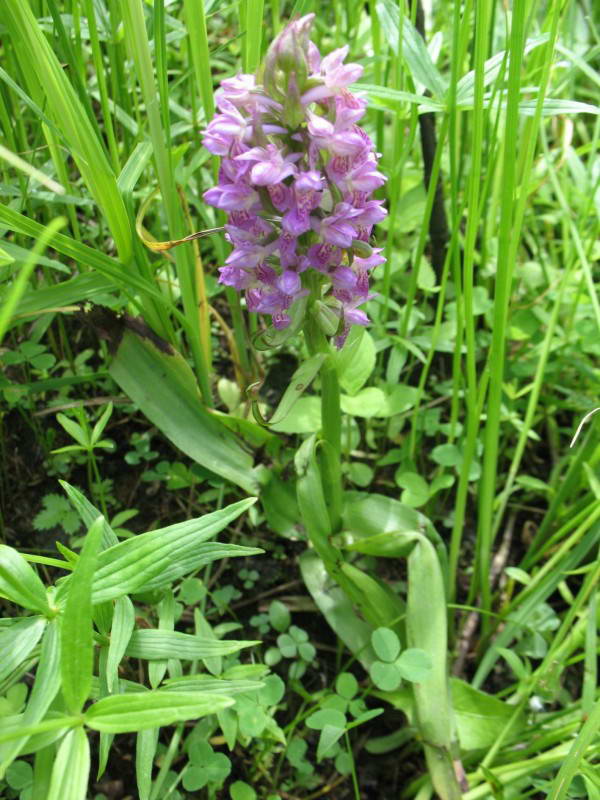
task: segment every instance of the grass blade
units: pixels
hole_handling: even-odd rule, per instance
[[[5,21],[14,44],[21,67],[31,81],[35,81],[39,92],[43,94],[48,112],[68,143],[78,167],[94,198],[102,210],[115,241],[121,259],[127,264],[132,257],[132,232],[127,214],[116,183],[116,178],[88,116],[35,18],[28,2],[20,0],[7,0],[5,7]]]
[[[72,713],[80,712],[90,693],[92,684],[93,660],[92,585],[101,541],[104,520],[100,516],[89,529],[78,561],[70,577],[68,594],[61,622],[61,666],[62,690],[67,706]]]

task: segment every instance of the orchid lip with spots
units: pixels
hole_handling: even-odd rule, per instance
[[[339,320],[335,343],[341,347],[351,325],[368,325],[368,315],[358,307],[369,299],[369,271],[384,262],[380,249],[369,245],[372,227],[387,214],[381,202],[371,196],[387,179],[377,168],[378,156],[367,133],[357,123],[365,113],[366,101],[350,92],[347,87],[362,75],[362,66],[345,62],[349,47],[339,48],[323,58],[308,36],[315,14],[309,14],[287,25],[269,48],[260,77],[241,74],[222,82],[216,96],[218,113],[203,133],[204,147],[221,158],[218,185],[204,192],[204,201],[228,213],[227,236],[234,249],[220,269],[220,282],[244,292],[248,310],[271,316],[273,326],[280,331],[288,327],[297,302],[308,295],[326,305]]]

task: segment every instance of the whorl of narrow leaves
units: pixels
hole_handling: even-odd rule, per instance
[[[220,282],[245,293],[248,310],[270,315],[275,329],[284,329],[303,314],[304,300],[313,288],[313,298],[318,304],[318,318],[325,333],[336,336],[341,345],[351,324],[368,325],[368,316],[359,308],[369,297],[369,270],[385,261],[379,250],[368,245],[373,225],[387,215],[380,202],[370,196],[386,179],[377,169],[377,157],[368,134],[356,124],[365,113],[366,102],[346,89],[362,75],[362,66],[343,63],[349,47],[340,48],[323,58],[308,37],[314,13],[289,24],[271,45],[258,79],[254,75],[242,74],[222,82],[216,100],[219,112],[204,131],[204,146],[222,159],[218,184],[204,193],[204,200],[228,213],[227,235],[234,248],[220,271]]]

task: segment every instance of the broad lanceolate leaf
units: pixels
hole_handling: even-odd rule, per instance
[[[346,501],[343,512],[343,523],[346,533],[346,548],[378,556],[395,558],[408,556],[421,535],[425,535],[433,544],[444,575],[447,570],[447,555],[445,545],[429,519],[411,507],[385,496],[372,493],[358,493],[346,493]]]
[[[370,642],[370,638],[373,627],[362,619],[358,614],[351,601],[339,586],[335,585],[330,578],[323,562],[314,550],[307,550],[300,556],[300,567],[305,584],[317,606],[335,633],[346,645],[366,669],[374,662],[375,656]]]
[[[0,728],[0,744],[6,742],[13,741],[25,737],[27,738],[44,734],[54,731],[64,731],[82,724],[80,716],[68,716],[49,712],[46,718],[38,723],[28,726],[22,725],[22,715],[18,715],[18,724],[13,725],[7,724]]]
[[[42,641],[40,656],[36,670],[34,683],[22,718],[21,725],[27,727],[36,724],[43,718],[54,699],[60,687],[59,640],[58,621],[55,619],[47,625]],[[27,736],[13,741],[0,749],[0,779],[8,766],[21,751],[27,742]]]
[[[295,371],[283,396],[281,399],[277,408],[268,422],[268,425],[277,424],[283,421],[297,401],[304,392],[310,385],[318,373],[327,354],[321,353],[317,353],[303,362],[299,368]]]
[[[98,517],[102,516],[100,511],[77,489],[65,481],[60,480],[59,482],[79,515],[86,528],[89,528]],[[119,543],[118,538],[104,517],[102,517],[103,532],[102,533],[102,547],[106,549]]]
[[[213,694],[203,694],[196,692],[178,692],[158,690],[136,694],[117,695],[101,699],[87,710],[85,717],[86,725],[95,730],[112,733],[123,733],[155,728],[212,714],[231,705],[235,702],[232,698]]]
[[[497,77],[504,64],[505,75],[508,75],[508,56],[506,51],[500,51],[484,62],[483,86],[485,87],[491,84]],[[458,81],[456,89],[456,102],[458,106],[472,104],[474,97],[475,71],[471,70]],[[528,53],[535,48],[548,41],[550,35],[544,34],[526,41],[524,53]]]
[[[234,434],[203,406],[193,373],[184,358],[168,345],[155,337],[125,328],[109,371],[112,377],[137,405],[145,416],[174,444],[196,462],[251,493],[258,493],[258,482],[253,470],[252,458],[243,448]]]
[[[420,682],[413,684],[419,726],[424,742],[426,758],[434,775],[446,774],[450,786],[454,778],[451,753],[455,745],[455,731],[448,679],[447,620],[446,593],[442,571],[434,545],[424,535],[420,535],[408,558],[408,583],[406,629],[408,646],[424,651],[431,664],[431,668]]]
[[[250,548],[205,541],[218,533],[230,522],[235,519],[255,502],[255,498],[249,498],[202,517],[146,533],[124,541],[100,553],[93,586],[92,598],[94,603],[102,602],[142,589],[152,589],[165,585],[219,557],[258,554],[264,552],[257,548]]]
[[[507,704],[494,696],[476,689],[458,678],[452,678],[451,683],[453,708],[455,713],[459,739],[462,748],[466,750],[493,746],[494,741],[504,732],[509,720],[514,719],[510,731],[515,733],[525,722],[523,713],[515,718],[515,706]]]
[[[86,800],[90,766],[90,752],[88,738],[82,727],[76,727],[68,732],[59,746],[53,768],[50,789],[46,800]]]
[[[344,529],[352,532],[353,537],[368,538],[381,533],[394,531],[411,532],[419,532],[427,525],[428,521],[424,515],[412,508],[384,495],[360,493],[347,493],[343,513],[343,521]]]
[[[352,396],[346,395],[341,395],[341,405],[342,411],[352,416],[363,417],[367,418],[372,417],[386,418],[408,410],[415,405],[416,393],[415,387],[399,384],[394,386],[386,385],[379,387],[365,387]]]
[[[47,614],[49,608],[44,585],[34,570],[17,550],[6,545],[0,545],[0,594],[12,602],[27,609]]]
[[[389,627],[401,636],[403,627],[402,623],[406,611],[403,600],[384,582],[349,563],[341,563],[341,571],[344,577],[351,585],[350,591],[344,586],[345,590],[364,616],[373,627]]]
[[[123,657],[134,628],[135,620],[135,608],[127,595],[117,598],[115,603],[112,627],[106,665],[106,677],[108,692],[112,692],[118,678],[118,667]]]
[[[545,98],[542,104],[542,116],[550,116],[568,114],[577,114],[584,113],[596,115],[600,115],[600,106],[566,99]],[[519,111],[525,115],[529,116],[533,116],[535,112],[537,104],[537,100],[527,100],[519,103]]]
[[[297,482],[297,498],[302,520],[311,542],[322,559],[329,574],[340,573],[337,564],[339,557],[339,551],[330,543],[331,525],[328,508],[325,497],[321,475],[314,450],[314,437],[310,438],[303,445],[296,455],[295,459],[297,471],[299,475]]]
[[[48,621],[43,617],[37,616],[19,619],[13,625],[0,629],[0,651],[2,655],[0,661],[0,681],[4,681],[29,655],[40,639]]]
[[[18,756],[29,755],[39,752],[63,737],[66,730],[79,722],[76,718],[71,718],[71,725],[65,725],[63,716],[57,712],[49,711],[46,716],[44,722],[31,725],[24,725],[24,714],[6,716],[2,717],[1,735],[4,740],[0,745],[0,758],[3,764],[10,765],[16,757],[12,752],[16,748]],[[36,728],[49,722],[55,725],[54,729],[47,729],[41,732],[35,733]],[[0,768],[0,778],[4,779],[4,772]]]
[[[346,549],[381,557],[399,558],[408,556],[421,534],[414,532],[389,532],[360,539],[349,545]]]
[[[418,106],[418,113],[439,112],[445,110],[446,105],[443,101],[434,99],[425,95],[421,95],[409,92],[398,90],[384,86],[359,83],[361,90],[367,93],[369,100],[373,102],[374,106],[383,110],[396,110],[408,103]]]
[[[446,90],[446,82],[433,62],[423,39],[405,13],[402,17],[402,54],[410,71],[414,82],[423,84],[430,91],[434,97],[442,98]],[[377,13],[380,18],[382,27],[394,49],[399,47],[400,16],[398,6],[393,0],[378,0],[376,5]]]
[[[299,513],[294,482],[289,479],[284,480],[272,469],[265,477],[266,482],[261,491],[261,503],[269,528],[282,536],[295,539],[298,535],[298,527]]]
[[[364,385],[375,367],[376,353],[374,342],[369,333],[363,327],[353,326],[343,347],[336,356],[336,364],[341,388],[350,395],[356,394]]]
[[[222,655],[232,654],[246,647],[257,645],[259,641],[239,641],[210,639],[174,631],[152,630],[137,630],[132,635],[126,650],[126,656],[151,660],[173,658],[185,660],[193,660]]]
[[[157,750],[159,730],[158,728],[148,728],[139,731],[136,737],[136,753],[135,757],[136,771],[136,779],[139,796],[139,800],[149,800],[152,787],[152,775],[155,755]]]
[[[298,398],[293,407],[283,420],[270,424],[269,430],[279,433],[296,434],[300,434],[313,433],[319,430],[321,426],[321,410],[320,401],[318,397],[311,395]]]
[[[205,674],[199,674],[197,675],[187,675],[167,680],[163,687],[165,690],[190,692],[195,691],[207,694],[217,694],[231,696],[236,694],[257,691],[266,685],[261,681],[240,679],[236,680],[219,679]]]
[[[62,690],[68,709],[75,714],[79,712],[90,693],[92,684],[93,656],[92,586],[103,529],[103,518],[99,517],[92,525],[87,533],[79,559],[68,582],[68,594],[61,621],[61,668]]]

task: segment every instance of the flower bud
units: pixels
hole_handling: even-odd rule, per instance
[[[355,238],[352,242],[351,248],[354,254],[362,258],[369,258],[373,253],[373,248],[366,242]]]
[[[285,98],[283,102],[283,108],[282,121],[291,129],[296,129],[304,120],[305,114],[300,98],[300,91],[298,85],[297,73],[295,70],[289,73],[287,81],[287,88]]]
[[[314,305],[314,312],[315,318],[320,328],[326,336],[335,336],[338,332],[341,322],[340,315],[324,302],[317,300]]]
[[[308,76],[309,44],[308,33],[315,15],[310,13],[286,26],[273,42],[268,50],[265,61],[264,81],[271,94],[275,92],[285,99],[288,95],[290,76],[294,76],[296,91],[299,103],[299,94],[304,91],[304,86]]]

